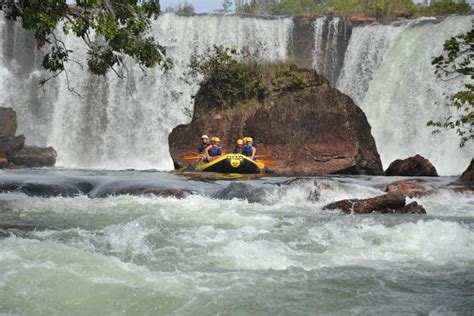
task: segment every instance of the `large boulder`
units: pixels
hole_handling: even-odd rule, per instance
[[[334,209],[338,209],[345,213],[350,214],[348,213],[364,214],[377,212],[378,213],[397,213],[420,214],[426,214],[425,208],[415,202],[406,205],[405,196],[399,193],[392,193],[366,199],[352,199],[339,201],[326,205],[323,209],[327,210]]]
[[[474,182],[474,159],[472,159],[469,166],[468,167],[463,173],[461,177],[461,181],[466,182]]]
[[[12,108],[0,107],[0,140],[3,139],[9,139],[14,137],[16,133],[17,129],[17,120],[16,113]]]
[[[245,100],[226,110],[212,110],[212,101],[201,97],[204,93],[199,92],[196,97],[193,121],[189,124],[177,126],[169,136],[170,153],[176,165],[182,165],[186,162],[182,158],[185,153],[197,147],[200,134],[206,134],[220,136],[224,150],[231,153],[235,140],[243,136],[253,136],[259,153],[271,153],[279,165],[279,172],[289,174],[365,174],[378,175],[383,174],[380,158],[371,132],[371,128],[363,112],[350,98],[331,86],[327,80],[313,71],[281,66],[275,70],[274,78],[269,82],[264,95],[257,99]]]
[[[25,143],[25,139],[24,135],[20,135],[15,137],[7,138],[0,139],[0,155],[2,155],[8,158],[12,156],[17,152],[23,148]]]
[[[405,159],[399,159],[392,162],[389,166],[385,172],[385,176],[427,176],[434,177],[438,176],[437,172],[435,168],[429,160],[425,158],[420,155],[416,155],[416,156]]]
[[[52,147],[43,148],[34,146],[25,146],[24,148],[14,154],[10,159],[13,164],[17,166],[24,167],[53,167],[56,161],[57,153]]]

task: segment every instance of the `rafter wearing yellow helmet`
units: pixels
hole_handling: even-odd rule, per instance
[[[246,145],[245,144],[242,148],[242,152],[241,153],[246,156],[252,158],[250,159],[254,159],[256,153],[256,149],[254,145],[253,147],[253,138],[251,137],[244,137],[243,139]]]
[[[221,146],[220,148],[220,138],[218,137],[211,137],[212,145],[206,148],[205,153],[206,157],[209,162],[214,160],[224,154],[223,153]]]
[[[239,139],[236,141],[236,145],[233,151],[234,154],[240,154],[242,150],[242,145],[243,147],[244,143],[243,139]]]

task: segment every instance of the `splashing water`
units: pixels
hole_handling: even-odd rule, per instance
[[[125,195],[94,199],[85,196],[45,198],[29,197],[16,193],[0,193],[0,270],[0,313],[35,314],[74,313],[189,314],[308,314],[315,310],[322,313],[412,313],[428,313],[438,309],[461,314],[470,312],[474,306],[471,299],[474,261],[472,246],[474,242],[474,194],[445,191],[415,200],[424,204],[429,215],[382,215],[356,216],[321,210],[326,203],[349,197],[368,197],[381,194],[383,190],[371,182],[356,178],[308,178],[296,180],[274,179],[239,182],[260,191],[260,202],[250,202],[246,198],[216,199],[213,192],[228,188],[226,198],[230,198],[233,192],[240,196],[241,188],[228,181],[215,181],[212,186],[202,183],[206,189],[202,195],[192,195],[183,199]],[[110,183],[119,173],[94,178],[99,185]],[[150,179],[145,173],[133,173],[133,179]],[[176,176],[156,174],[152,177],[171,180]],[[45,228],[30,230],[28,225]]]

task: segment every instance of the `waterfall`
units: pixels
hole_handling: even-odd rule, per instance
[[[466,168],[474,151],[472,143],[463,148],[459,148],[459,139],[452,130],[436,135],[432,135],[432,129],[425,124],[430,120],[437,120],[454,113],[446,105],[446,96],[461,88],[464,79],[445,81],[437,79],[434,74],[434,68],[431,64],[432,57],[441,54],[444,41],[452,36],[470,29],[473,16],[462,17],[450,17],[439,23],[425,20],[417,21],[397,27],[391,25],[385,26],[368,26],[355,28],[349,43],[340,77],[337,84],[338,88],[351,96],[367,115],[384,167],[394,160],[420,154],[431,160],[441,175],[459,174]]]
[[[244,18],[229,16],[204,16],[180,17],[173,14],[163,14],[153,26],[152,35],[167,48],[168,55],[173,59],[173,69],[165,74],[160,68],[143,71],[133,62],[128,62],[128,72],[125,80],[118,79],[114,74],[109,74],[104,78],[95,76],[73,63],[68,64],[68,75],[49,82],[43,87],[38,86],[37,81],[46,74],[41,69],[41,54],[35,50],[31,34],[24,31],[15,23],[0,18],[0,40],[2,47],[0,58],[0,77],[2,84],[0,91],[0,105],[11,106],[18,112],[19,132],[25,134],[28,143],[38,145],[51,145],[58,150],[58,164],[66,167],[119,169],[130,168],[144,169],[148,168],[171,169],[172,165],[168,150],[168,134],[175,125],[187,123],[190,119],[185,110],[192,111],[193,103],[192,95],[197,91],[197,83],[183,80],[192,54],[204,52],[206,48],[215,45],[240,48],[247,47],[252,50],[265,61],[284,60],[287,56],[288,41],[291,37],[292,18],[270,19]],[[74,50],[74,60],[85,60],[86,49],[80,40],[70,36],[63,38],[68,47]],[[77,94],[72,92],[67,88],[72,88]]]
[[[347,18],[335,16],[335,17],[325,16],[317,19],[313,22],[314,34],[314,51],[313,68],[332,82],[335,82],[339,76],[344,58],[348,41],[351,35],[352,29],[351,23]]]

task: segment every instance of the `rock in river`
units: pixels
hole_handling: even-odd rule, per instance
[[[438,176],[437,172],[435,168],[429,160],[425,158],[420,155],[416,155],[416,156],[405,159],[399,159],[392,162],[385,172],[385,176],[427,176],[436,177]]]
[[[322,209],[338,209],[345,213],[352,213],[363,214],[376,212],[381,213],[397,213],[420,214],[426,214],[425,208],[415,202],[406,205],[405,196],[399,193],[390,193],[384,195],[366,199],[351,199],[338,201],[327,205]]]
[[[465,182],[472,183],[474,182],[474,159],[472,159],[469,166],[468,167],[463,173],[461,177],[461,181]]]
[[[51,147],[44,148],[33,146],[25,146],[25,136],[23,135],[15,136],[17,128],[17,117],[15,111],[10,108],[0,107],[0,169],[7,168],[30,167],[50,167],[55,165],[57,155],[56,151]]]
[[[15,153],[11,158],[11,162],[17,166],[34,167],[51,167],[55,165],[57,155],[56,151],[51,147],[44,148],[33,146],[24,146],[21,150]]]
[[[197,147],[200,135],[220,136],[224,150],[231,153],[235,140],[244,136],[253,136],[259,153],[271,153],[279,165],[278,168],[281,173],[310,175],[325,174],[383,174],[381,162],[371,132],[371,128],[364,113],[350,98],[331,86],[327,80],[313,71],[298,69],[293,66],[275,66],[274,75],[268,82],[261,96],[241,101],[230,108],[215,110],[212,100],[206,97],[206,91],[200,90],[196,97],[193,120],[190,124],[177,126],[169,136],[170,153],[176,165],[184,165],[183,154]]]

